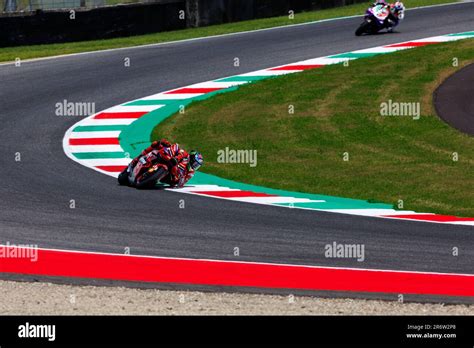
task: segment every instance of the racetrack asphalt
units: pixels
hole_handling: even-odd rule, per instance
[[[248,204],[162,191],[139,191],[118,186],[115,180],[71,161],[63,152],[62,141],[65,132],[79,118],[55,116],[55,104],[64,100],[72,102],[95,102],[97,111],[140,97],[191,84],[321,56],[433,36],[473,30],[474,2],[409,11],[397,33],[355,38],[354,32],[362,19],[353,18],[191,41],[25,62],[19,68],[12,65],[0,66],[0,183],[0,243],[35,244],[42,248],[54,248],[121,253],[129,246],[132,254],[347,267],[474,274],[474,227],[463,226],[382,219]],[[358,262],[354,259],[329,259],[324,257],[324,245],[335,242],[365,244],[365,262]],[[130,58],[131,67],[124,67],[124,58]],[[459,256],[452,256],[453,247],[459,247]],[[185,209],[178,208],[180,199],[185,199]],[[240,67],[234,67],[234,57],[240,58]],[[239,247],[240,256],[234,256],[234,247]],[[21,161],[15,161],[16,152],[21,154]],[[70,200],[75,200],[75,209],[70,208]]]
[[[447,78],[438,88],[434,94],[434,104],[438,115],[447,123],[460,131],[470,135],[474,135],[474,101],[472,97],[474,94],[474,64],[471,64]]]

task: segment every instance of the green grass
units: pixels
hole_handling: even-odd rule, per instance
[[[316,11],[299,13],[291,20],[286,16],[232,23],[198,28],[158,33],[122,38],[102,40],[55,44],[12,47],[0,48],[0,62],[11,61],[15,60],[16,58],[27,59],[83,52],[142,45],[165,42],[223,34],[267,28],[286,25],[302,23],[325,19],[354,15],[363,14],[369,2],[366,3],[351,5],[338,8]],[[404,3],[408,8],[413,7],[454,2],[456,0],[405,0]]]
[[[437,45],[352,61],[348,67],[336,65],[254,83],[204,101],[191,104],[184,114],[174,115],[156,128],[153,134],[154,138],[166,137],[181,144],[186,148],[200,148],[207,162],[202,171],[241,182],[287,190],[372,200],[395,204],[400,200],[404,200],[404,209],[472,217],[474,212],[474,138],[454,130],[436,116],[432,104],[432,93],[442,80],[458,69],[452,66],[453,57],[458,57],[461,66],[474,61],[474,39]],[[217,151],[226,147],[233,149],[254,149],[258,151],[258,165],[254,169],[244,164],[217,164]],[[396,102],[421,102],[421,118],[380,116],[380,104],[391,99]],[[343,152],[349,152],[349,161],[343,161]],[[294,104],[295,114],[289,114],[288,107]],[[456,162],[451,159],[455,151],[460,159]]]

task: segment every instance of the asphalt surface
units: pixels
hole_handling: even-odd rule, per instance
[[[41,247],[122,253],[127,246],[133,254],[181,257],[255,261],[384,269],[463,273],[473,273],[474,245],[474,227],[379,219],[240,203],[169,192],[141,191],[117,186],[114,179],[81,166],[65,156],[62,147],[62,139],[65,132],[78,118],[55,116],[55,104],[66,99],[73,102],[95,102],[97,111],[137,98],[173,88],[236,74],[321,56],[443,34],[473,30],[474,2],[458,5],[409,11],[398,33],[356,38],[354,32],[361,20],[356,18],[194,41],[28,62],[16,68],[12,65],[0,66],[0,198],[0,242],[37,244]],[[335,241],[341,243],[365,243],[365,261],[324,258],[324,245]],[[233,64],[235,56],[240,58],[241,66],[237,69]],[[460,249],[459,257],[452,256],[453,246]],[[179,199],[185,199],[185,209],[179,209]],[[130,58],[131,67],[124,67],[125,57]],[[234,247],[240,248],[240,257],[234,256]],[[21,153],[21,161],[15,162],[16,152]],[[77,206],[74,210],[69,207],[72,198]]]
[[[474,100],[472,97],[474,94],[474,64],[462,69],[445,80],[434,93],[434,105],[439,116],[447,123],[453,127],[469,135],[474,135]]]

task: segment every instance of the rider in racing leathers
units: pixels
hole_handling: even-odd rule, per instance
[[[386,23],[385,24],[389,32],[392,32],[393,30],[400,22],[404,17],[405,6],[404,5],[401,1],[396,1],[395,3],[391,4],[384,0],[377,0],[372,6],[383,5],[389,8],[390,12],[389,16],[385,19]]]
[[[155,150],[159,151],[162,158],[169,168],[169,173],[161,182],[166,183],[173,187],[181,187],[192,178],[196,170],[198,170],[203,163],[203,157],[198,151],[192,151],[189,155],[184,149],[180,149],[178,144],[172,144],[165,139],[153,142],[149,147],[142,151],[140,155],[134,159],[128,167],[119,175],[119,182],[121,183],[125,182],[125,178],[128,177],[128,169],[134,167],[137,163],[140,157],[144,156]]]
[[[137,163],[139,159],[139,158],[146,155],[154,150],[158,150],[159,151],[166,147],[171,147],[171,143],[167,140],[166,139],[162,139],[158,141],[154,141],[149,147],[142,151],[140,155],[133,159],[131,163],[133,168]]]
[[[161,182],[168,184],[173,187],[179,188],[184,186],[194,175],[197,170],[201,167],[204,161],[202,155],[198,152],[194,150],[188,154],[185,150],[179,149],[178,153],[176,157],[177,163],[176,165],[172,167],[169,173]]]

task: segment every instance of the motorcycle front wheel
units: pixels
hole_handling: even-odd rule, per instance
[[[360,36],[365,33],[369,33],[370,32],[371,22],[365,21],[359,26],[360,27],[356,30],[355,34],[356,36]]]
[[[125,170],[120,173],[118,177],[118,181],[119,185],[123,186],[127,186],[129,185],[129,181],[128,176],[129,178],[129,173],[127,172],[128,166]]]
[[[166,175],[168,174],[168,171],[162,167],[160,167],[156,172],[150,173],[144,173],[142,177],[136,182],[135,187],[138,189],[150,188],[152,187],[160,180]]]

